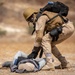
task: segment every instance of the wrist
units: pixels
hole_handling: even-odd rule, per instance
[[[32,50],[32,51],[36,52],[40,50],[40,45],[39,47],[35,46],[34,46]]]

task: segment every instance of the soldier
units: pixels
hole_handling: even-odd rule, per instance
[[[35,25],[36,38],[35,39],[34,48],[33,48],[31,53],[29,54],[28,58],[36,58],[38,54],[38,53],[42,46],[45,56],[46,56],[47,64],[45,67],[48,69],[52,69],[53,70],[55,68],[60,68],[58,69],[62,68],[63,69],[68,67],[68,63],[66,59],[62,55],[59,51],[55,45],[60,43],[71,36],[72,35],[74,31],[74,27],[72,22],[70,20],[66,20],[66,22],[64,22],[62,18],[59,16],[58,16],[54,18],[53,17],[57,15],[58,13],[51,12],[45,11],[38,19],[37,21],[36,18],[36,14],[37,16],[36,12],[37,14],[36,10],[35,10],[33,8],[29,8],[25,9],[25,10],[23,14],[27,22],[30,22],[34,24],[32,25]],[[55,67],[54,66],[52,60],[52,52],[53,54],[61,63],[61,64]],[[49,19],[53,18],[52,20]],[[49,21],[48,23],[46,22]],[[66,18],[65,16],[64,18]]]

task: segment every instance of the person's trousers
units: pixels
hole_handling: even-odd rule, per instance
[[[55,49],[51,46],[53,45],[59,44],[60,43],[68,38],[72,35],[74,31],[74,27],[72,22],[68,21],[69,22],[62,25],[63,26],[62,31],[62,32],[59,36],[58,40],[53,42],[52,43],[52,38],[49,34],[48,32],[47,34],[43,36],[42,42],[41,46],[42,45],[44,51],[45,57],[46,55],[47,62],[53,62],[51,61],[52,57],[52,50]],[[56,56],[55,54],[56,58],[58,55],[57,55],[59,51],[57,49],[56,51]],[[54,46],[54,47],[55,47],[56,46]],[[60,53],[60,55],[61,55],[61,54]]]

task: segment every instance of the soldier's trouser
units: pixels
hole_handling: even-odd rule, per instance
[[[43,37],[43,39],[42,39],[42,46],[44,50],[44,54],[45,54],[46,58],[47,59],[47,62],[52,62],[51,60],[52,60],[52,57],[51,57],[52,55],[51,54],[52,52],[51,50],[53,49],[51,48],[52,46],[51,46],[53,44],[53,45],[56,45],[56,44],[60,43],[71,36],[73,33],[74,32],[74,26],[73,26],[73,23],[69,21],[68,21],[68,23],[63,24],[62,33],[59,35],[59,39],[57,41],[54,42],[52,42],[52,39],[51,36],[49,35],[49,33],[46,34],[46,35]],[[58,51],[57,51],[58,52]],[[58,54],[58,53],[57,54]]]
[[[52,53],[61,62],[61,67],[64,68],[67,66],[68,63],[66,59],[64,56],[62,56],[62,54],[59,52],[58,48],[55,45],[52,45]],[[59,68],[61,68],[59,67]],[[59,65],[58,65],[59,66]]]

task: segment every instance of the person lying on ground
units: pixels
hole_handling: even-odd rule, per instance
[[[13,61],[8,61],[4,63],[3,63],[2,67],[10,67],[11,72],[21,73],[28,72],[36,72],[42,69],[43,68],[44,70],[47,69],[43,67],[46,65],[46,62],[47,64],[46,58],[42,58],[30,59],[27,58],[28,55],[23,52],[19,51],[18,51],[14,57]]]

